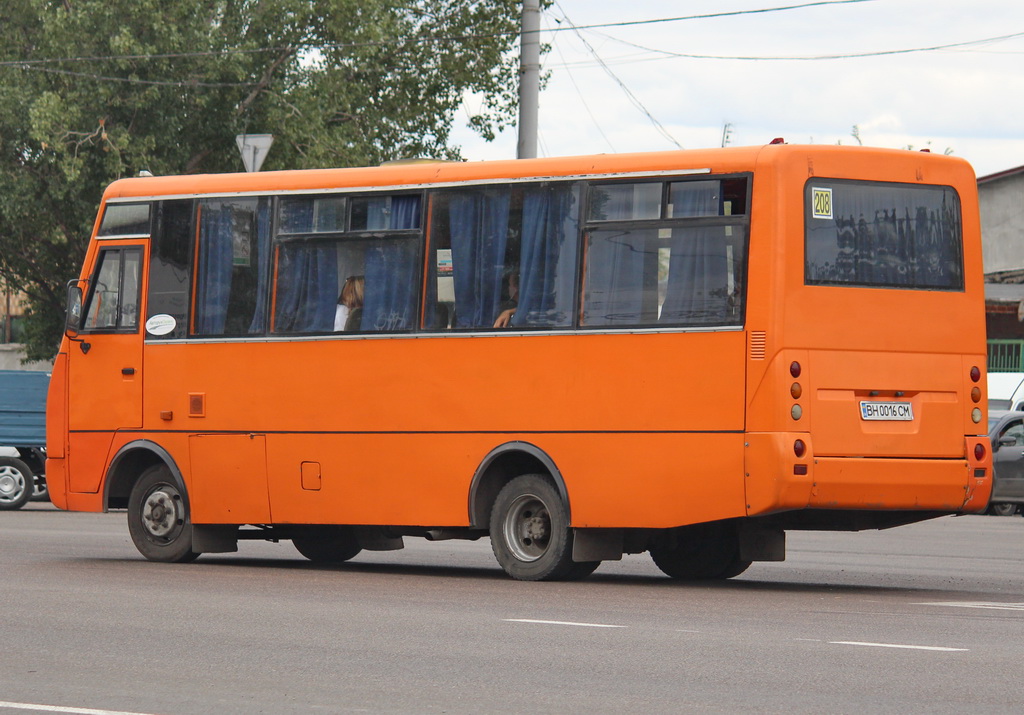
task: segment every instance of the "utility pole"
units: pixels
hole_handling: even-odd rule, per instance
[[[540,55],[539,35],[540,31],[540,17],[539,0],[523,0],[521,30],[519,134],[518,138],[517,159],[533,158],[537,155]]]

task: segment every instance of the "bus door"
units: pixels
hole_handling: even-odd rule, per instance
[[[100,245],[92,273],[87,283],[79,334],[73,341],[68,353],[69,390],[68,419],[69,445],[69,492],[95,493],[99,486],[114,433],[119,430],[142,428],[142,372],[143,343],[139,325],[141,286],[146,245],[141,241],[104,241]]]

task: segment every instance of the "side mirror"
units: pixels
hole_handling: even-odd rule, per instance
[[[1017,443],[1017,439],[1012,436],[1001,436],[998,441],[998,446],[1003,447],[1015,446]]]
[[[69,338],[74,339],[79,335],[82,323],[83,297],[83,291],[77,280],[68,283],[67,294],[67,299],[65,329],[65,333]]]

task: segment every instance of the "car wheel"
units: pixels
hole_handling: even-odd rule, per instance
[[[34,479],[31,471],[22,460],[12,457],[0,457],[0,510],[18,510],[32,497]]]
[[[1013,503],[994,503],[989,506],[988,513],[993,515],[1002,516],[1013,516],[1017,511],[1020,505]]]

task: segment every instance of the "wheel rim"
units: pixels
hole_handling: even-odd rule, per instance
[[[172,487],[168,485],[159,485],[147,494],[142,505],[141,522],[147,534],[156,539],[167,541],[172,541],[182,529],[184,523],[183,510],[180,494]]]
[[[10,466],[0,466],[0,502],[13,502],[21,496],[26,487],[26,480],[25,476],[21,471]]]
[[[507,511],[503,526],[504,539],[510,550],[517,559],[526,562],[536,561],[547,552],[551,536],[551,519],[546,505],[536,495],[525,494],[516,498]]]

